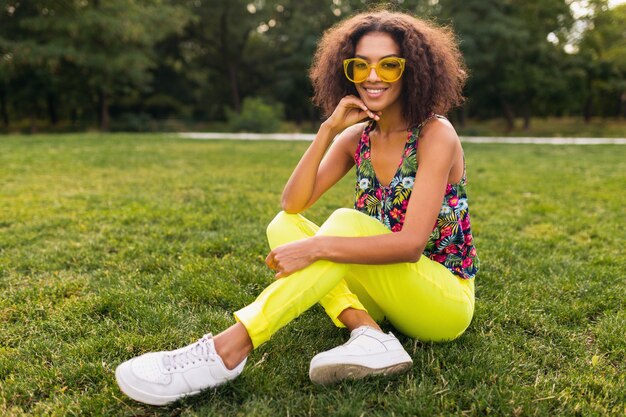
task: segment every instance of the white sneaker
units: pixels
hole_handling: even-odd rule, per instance
[[[137,401],[153,405],[165,405],[186,396],[198,394],[203,390],[210,387],[215,387],[235,378],[241,373],[246,362],[245,358],[234,370],[228,370],[215,349],[212,334],[208,334],[191,345],[173,351],[153,352],[136,357],[119,365],[115,372],[118,385],[124,394]]]
[[[392,333],[386,334],[367,326],[362,326],[351,331],[351,337],[345,344],[317,355],[311,361],[309,374],[312,381],[319,384],[331,384],[346,379],[359,379],[371,375],[389,375],[407,371],[412,365],[412,360],[399,341]]]

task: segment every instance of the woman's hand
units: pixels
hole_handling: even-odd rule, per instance
[[[280,246],[272,250],[266,258],[265,262],[269,268],[277,272],[275,276],[276,279],[283,278],[310,265],[312,263],[316,261],[317,246],[315,237],[307,238]]]
[[[375,120],[380,120],[379,116],[380,112],[373,112],[367,108],[367,107],[361,99],[353,95],[348,95],[341,99],[341,100],[329,118],[324,123],[328,125],[333,130],[338,132],[342,131],[346,128],[362,121],[368,118]]]

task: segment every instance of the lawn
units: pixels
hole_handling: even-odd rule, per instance
[[[166,135],[78,135],[0,136],[0,415],[362,416],[501,415],[507,416],[604,415],[623,416],[626,412],[626,308],[624,190],[626,179],[626,146],[476,145],[465,145],[473,225],[482,265],[477,281],[477,313],[468,331],[455,341],[438,345],[400,338],[414,360],[413,370],[403,376],[344,383],[330,388],[312,385],[306,372],[312,355],[346,341],[347,331],[334,328],[319,306],[304,314],[251,355],[245,373],[233,383],[163,408],[144,406],[123,396],[114,382],[114,369],[120,362],[147,351],[181,347],[210,331],[217,332],[232,323],[231,312],[250,302],[273,278],[263,261],[266,254],[265,227],[279,209],[280,190],[307,144],[300,142],[194,141]],[[306,214],[319,223],[337,207],[351,206],[351,174]]]
[[[507,132],[506,122],[503,118],[483,120],[470,119],[461,127],[457,127],[460,134],[468,136],[519,136],[542,137],[600,137],[623,138],[626,134],[626,119],[595,118],[586,123],[582,118],[574,117],[536,117],[531,120],[528,130],[523,127],[524,123],[523,119],[515,119],[513,131]]]

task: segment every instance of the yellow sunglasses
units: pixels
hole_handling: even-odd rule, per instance
[[[353,83],[362,83],[368,78],[372,68],[373,68],[382,82],[392,82],[396,81],[402,76],[405,66],[405,58],[393,57],[382,58],[377,64],[370,64],[365,60],[361,58],[355,58],[345,59],[343,62],[345,76]]]

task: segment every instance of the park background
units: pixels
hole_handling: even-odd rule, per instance
[[[178,131],[185,130],[314,132],[322,117],[310,102],[312,93],[307,73],[317,40],[325,29],[349,15],[381,2],[365,0],[144,0],[66,0],[2,1],[0,5],[0,132],[61,132],[99,129],[103,131]],[[626,111],[626,7],[621,0],[399,0],[390,3],[395,7],[452,27],[457,33],[470,75],[465,94],[466,104],[449,115],[463,135],[624,136]]]
[[[232,383],[162,408],[141,405],[120,394],[113,371],[120,362],[149,351],[174,349],[232,324],[232,312],[247,304],[274,279],[263,261],[268,251],[264,228],[280,209],[280,192],[308,143],[304,141],[193,140],[179,131],[313,131],[323,118],[311,105],[307,71],[316,39],[333,23],[376,2],[363,1],[113,0],[0,0],[0,137],[0,415],[5,416],[615,416],[626,416],[626,303],[624,209],[623,199],[626,170],[625,130],[624,95],[626,5],[601,1],[539,0],[398,1],[395,6],[455,27],[470,72],[466,104],[449,115],[462,135],[467,166],[473,231],[482,265],[476,281],[476,313],[468,330],[454,342],[434,344],[398,336],[415,362],[410,373],[320,388],[309,381],[307,372],[311,356],[346,341],[347,331],[333,327],[321,308],[316,305],[251,354],[244,374]],[[354,175],[350,173],[305,214],[319,224],[336,209],[353,205]],[[510,136],[613,137],[611,145],[515,144]],[[506,143],[473,143],[467,135],[504,135]],[[385,321],[384,330],[396,331]]]

